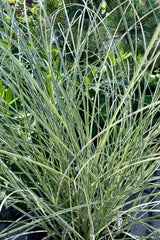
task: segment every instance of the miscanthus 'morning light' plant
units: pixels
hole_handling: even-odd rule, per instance
[[[150,224],[154,217],[149,218],[146,213],[149,208],[151,213],[157,203],[154,199],[157,194],[154,190],[159,186],[153,174],[159,165],[159,138],[160,131],[159,122],[155,120],[160,108],[160,80],[158,80],[154,93],[149,90],[149,84],[150,76],[158,58],[158,35],[160,31],[160,26],[157,27],[149,45],[145,47],[145,35],[141,21],[136,14],[136,10],[130,1],[126,1],[135,13],[135,21],[132,28],[139,26],[142,32],[144,44],[144,55],[139,59],[133,45],[131,54],[127,55],[119,48],[119,44],[127,34],[131,45],[130,29],[122,36],[115,38],[120,22],[113,36],[107,24],[107,16],[101,16],[100,8],[96,10],[86,5],[78,5],[81,11],[77,10],[71,19],[68,14],[72,4],[65,5],[64,0],[62,5],[49,19],[41,1],[39,1],[39,16],[37,34],[30,23],[25,2],[24,6],[24,23],[14,19],[13,14],[6,1],[0,1],[1,10],[0,71],[0,78],[2,89],[12,89],[12,100],[8,101],[1,93],[0,118],[0,187],[4,194],[1,200],[0,210],[6,205],[14,207],[21,212],[21,217],[11,224],[6,230],[0,233],[0,237],[6,237],[9,232],[13,239],[18,238],[17,229],[24,233],[37,226],[47,231],[51,239],[77,239],[90,240],[131,238],[138,239],[130,230],[133,225],[140,223],[145,226],[151,238],[159,229],[153,229]],[[65,23],[55,21],[61,11],[66,19]],[[88,15],[88,26],[84,35],[85,14],[86,10]],[[57,26],[62,41],[61,45],[55,34],[55,30]],[[151,99],[150,103],[146,105],[145,98],[148,92]],[[152,189],[148,195],[143,195],[144,189]],[[138,197],[129,199],[134,193]],[[139,212],[144,217],[136,217]],[[126,8],[122,20],[127,24],[124,19]],[[104,41],[104,34],[107,40]]]

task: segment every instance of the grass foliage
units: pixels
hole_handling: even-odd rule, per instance
[[[160,129],[158,120],[160,109],[160,78],[156,80],[154,91],[151,90],[149,84],[159,56],[159,44],[160,24],[156,28],[149,44],[145,46],[145,34],[141,20],[136,14],[136,9],[130,0],[126,1],[135,14],[135,21],[128,29],[125,17],[125,10],[122,4],[117,5],[121,13],[121,19],[113,35],[107,20],[108,15],[101,14],[101,9],[94,9],[86,3],[79,5],[79,9],[72,17],[68,16],[73,4],[62,5],[49,17],[46,12],[40,0],[37,9],[37,16],[36,25],[32,24],[30,17],[27,12],[27,7],[24,2],[24,22],[14,18],[15,5],[12,10],[7,1],[3,0],[0,4],[1,29],[0,52],[0,176],[1,203],[0,210],[5,206],[12,206],[21,212],[21,217],[0,234],[3,238],[9,233],[13,234],[17,228],[25,232],[36,226],[41,227],[54,239],[74,240],[79,239],[88,240],[123,239],[129,237],[133,239],[139,239],[130,233],[130,228],[135,224],[140,223],[146,227],[150,236],[154,235],[158,230],[152,228],[149,223],[152,219],[145,214],[148,210],[152,211],[155,205],[156,189],[159,185],[155,179],[154,172],[159,167],[160,153],[159,143]],[[134,28],[138,25],[142,34],[144,45],[144,55],[138,55],[136,45],[132,44],[132,39],[130,33],[130,28]],[[130,51],[124,53],[123,42],[127,34],[130,47]],[[121,21],[126,27],[126,32],[117,38],[117,32],[121,25]],[[152,189],[148,195],[144,195],[144,189]],[[133,194],[137,196],[134,200],[128,200]],[[86,11],[89,17],[87,24],[85,16]],[[139,212],[143,213],[143,217],[136,217]],[[57,20],[63,14],[64,21]],[[113,9],[109,15],[115,14]],[[150,98],[146,103],[146,96]],[[57,26],[59,35],[57,36]],[[155,13],[154,8],[151,12]]]

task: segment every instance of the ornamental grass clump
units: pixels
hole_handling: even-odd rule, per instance
[[[22,214],[19,218],[0,233],[0,238],[6,238],[9,233],[15,240],[18,236],[17,230],[25,234],[36,227],[43,229],[51,239],[81,240],[130,239],[140,239],[131,230],[134,225],[141,224],[147,229],[148,235],[142,238],[147,239],[158,234],[158,229],[153,228],[151,224],[155,217],[148,216],[147,211],[154,212],[154,208],[158,203],[156,199],[156,190],[159,186],[155,172],[159,166],[160,154],[159,141],[160,129],[159,125],[160,101],[160,78],[156,83],[153,92],[149,84],[154,71],[157,67],[160,27],[158,23],[149,44],[145,47],[145,34],[141,20],[138,16],[132,1],[126,1],[135,15],[135,20],[123,35],[116,36],[122,22],[127,24],[124,18],[127,8],[123,10],[123,2],[115,8],[120,8],[121,18],[113,35],[107,20],[108,16],[114,14],[114,10],[104,16],[101,12],[101,4],[98,9],[84,1],[80,5],[63,3],[50,17],[40,0],[33,10],[36,14],[37,28],[36,32],[31,23],[32,19],[28,13],[27,7],[24,1],[24,22],[15,19],[16,5],[11,9],[7,1],[3,0],[0,4],[0,37],[0,180],[1,200],[0,209],[11,206]],[[138,27],[142,33],[144,45],[144,55],[138,55],[137,48],[133,46],[130,31]],[[123,46],[126,36],[131,45],[130,51],[125,52]],[[75,7],[75,14],[69,14],[71,7]],[[146,188],[149,193],[144,195]],[[137,217],[140,212],[143,217]]]

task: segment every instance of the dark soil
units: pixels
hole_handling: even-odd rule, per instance
[[[9,226],[10,223],[7,223],[8,221],[10,222],[11,220],[11,223],[15,221],[21,217],[22,215],[21,213],[12,207],[5,208],[3,207],[0,213],[0,230],[3,225],[4,225],[5,221],[6,221],[7,225]],[[46,237],[47,237],[47,233],[45,232],[42,232],[38,233],[31,233],[27,235],[27,240],[42,240],[44,237],[45,239],[45,240],[49,240],[50,238],[45,238]],[[31,232],[36,231],[34,232],[38,231],[42,231],[42,229],[37,227],[36,227],[32,229]]]

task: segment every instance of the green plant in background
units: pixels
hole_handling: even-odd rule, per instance
[[[101,41],[107,41],[115,32],[115,37],[120,38],[120,41],[123,40],[123,48],[127,51],[132,51],[134,55],[143,54],[146,48],[146,44],[150,41],[154,31],[160,20],[160,10],[159,12],[160,1],[149,0],[143,1],[136,0],[128,1],[123,0],[105,1],[95,0],[87,2],[90,9],[85,9],[84,18],[86,21],[84,25],[88,26],[87,18],[89,22],[92,18],[92,25],[93,23],[93,16],[92,11],[98,12],[98,14],[101,14],[106,26],[108,26],[109,32],[105,30],[102,23],[99,27],[103,33],[104,37],[99,39]],[[71,3],[73,6],[68,13],[68,17],[70,17],[70,21],[80,14],[80,12],[84,10],[83,6],[85,2],[82,0],[75,0],[71,1],[65,1],[66,5],[66,9]],[[59,15],[56,11],[56,26],[62,24],[63,27],[66,24],[65,28],[68,28],[67,23],[64,11],[59,6]],[[47,11],[52,15],[57,9],[53,1],[48,1],[52,6],[48,7],[46,6]],[[74,31],[76,36],[76,31],[77,27],[75,25],[73,21],[72,23],[72,28],[75,26]],[[94,24],[98,19],[96,20],[97,17],[94,18]],[[84,35],[87,33],[85,31]],[[75,5],[77,2],[77,6]],[[93,47],[96,48],[96,46]]]
[[[53,13],[57,7],[61,7],[62,5],[62,1],[60,0],[46,0],[45,3],[45,7],[48,13]]]
[[[6,88],[3,84],[1,80],[0,83],[0,94],[1,100],[0,104],[1,103],[0,107],[1,111],[5,109],[5,112],[3,113],[11,115],[10,114],[12,113],[8,110],[11,110],[12,105],[19,99],[17,98],[13,98],[13,93],[11,89],[12,88]]]
[[[32,29],[32,34],[37,36],[37,39],[39,35],[40,37],[39,18],[41,18],[41,24],[43,21],[42,22],[43,17],[41,15],[39,5],[37,1],[28,0],[26,1],[26,5],[24,7],[23,1],[16,1],[8,0],[5,5],[6,11],[5,9],[4,15],[12,15],[12,18],[11,18],[7,17],[5,17],[5,21],[7,20],[9,24],[12,24],[12,19],[15,18],[17,22],[23,29],[25,35],[28,39],[27,25],[29,25],[30,29]],[[11,35],[10,37],[14,38],[14,33],[12,36],[12,30],[10,34]],[[3,23],[4,22],[2,22],[0,26],[2,26],[3,26]],[[3,27],[1,29],[2,32]],[[14,50],[17,51],[17,49]]]
[[[2,200],[1,209],[5,203],[11,205],[20,211],[22,216],[3,232],[0,233],[0,237],[5,237],[9,233],[13,234],[17,227],[22,231],[29,230],[36,226],[41,227],[54,239],[63,239],[70,240],[81,239],[85,240],[124,239],[129,234],[131,226],[139,222],[147,227],[150,237],[155,235],[149,223],[154,219],[142,218],[135,219],[137,212],[145,212],[147,204],[151,206],[151,210],[158,203],[154,201],[154,191],[148,196],[143,196],[144,189],[149,188],[156,189],[158,185],[154,181],[154,172],[159,166],[159,144],[158,137],[160,133],[159,124],[155,119],[160,109],[160,80],[156,77],[155,91],[150,91],[150,101],[147,105],[145,99],[152,76],[152,72],[159,56],[157,39],[160,32],[160,25],[156,30],[143,55],[138,56],[136,50],[125,52],[120,39],[124,40],[122,35],[119,39],[115,38],[121,25],[114,31],[108,26],[107,19],[102,16],[101,7],[97,10],[91,1],[86,5],[82,5],[82,11],[69,18],[69,14],[73,4],[65,5],[64,1],[62,7],[58,7],[50,19],[41,0],[39,4],[39,15],[36,27],[40,29],[39,34],[35,34],[26,14],[23,24],[16,20],[6,1],[0,1],[1,10],[0,15],[2,26],[0,45],[0,73],[1,89],[11,89],[14,98],[19,100],[12,107],[12,114],[7,114],[9,104],[1,104],[0,115],[0,186],[4,193],[0,195]],[[135,193],[139,193],[138,198],[132,201],[133,205],[127,210],[128,198]],[[90,18],[86,32],[84,35],[85,14],[87,10]],[[56,37],[56,23],[64,43],[62,45]],[[57,20],[62,11],[68,21],[61,23]],[[3,103],[4,95],[0,95]],[[152,47],[154,54],[150,55]],[[104,32],[108,39],[104,39]],[[17,48],[17,52],[12,51]],[[136,234],[132,238],[137,238]],[[149,196],[150,200],[146,201]],[[20,227],[19,223],[23,223]]]
[[[108,11],[109,17],[107,17],[108,25],[109,23],[112,30],[114,32],[119,23],[121,23],[118,29],[117,34],[123,35],[124,34],[126,36],[124,40],[124,45],[125,49],[129,49],[137,51],[137,54],[141,53],[143,54],[145,50],[146,46],[146,42],[148,44],[153,34],[154,30],[158,24],[160,20],[160,10],[159,12],[160,1],[158,0],[157,1],[151,0],[142,1],[136,0],[132,1],[117,0],[113,1],[107,1]],[[110,14],[113,10],[115,14]]]

